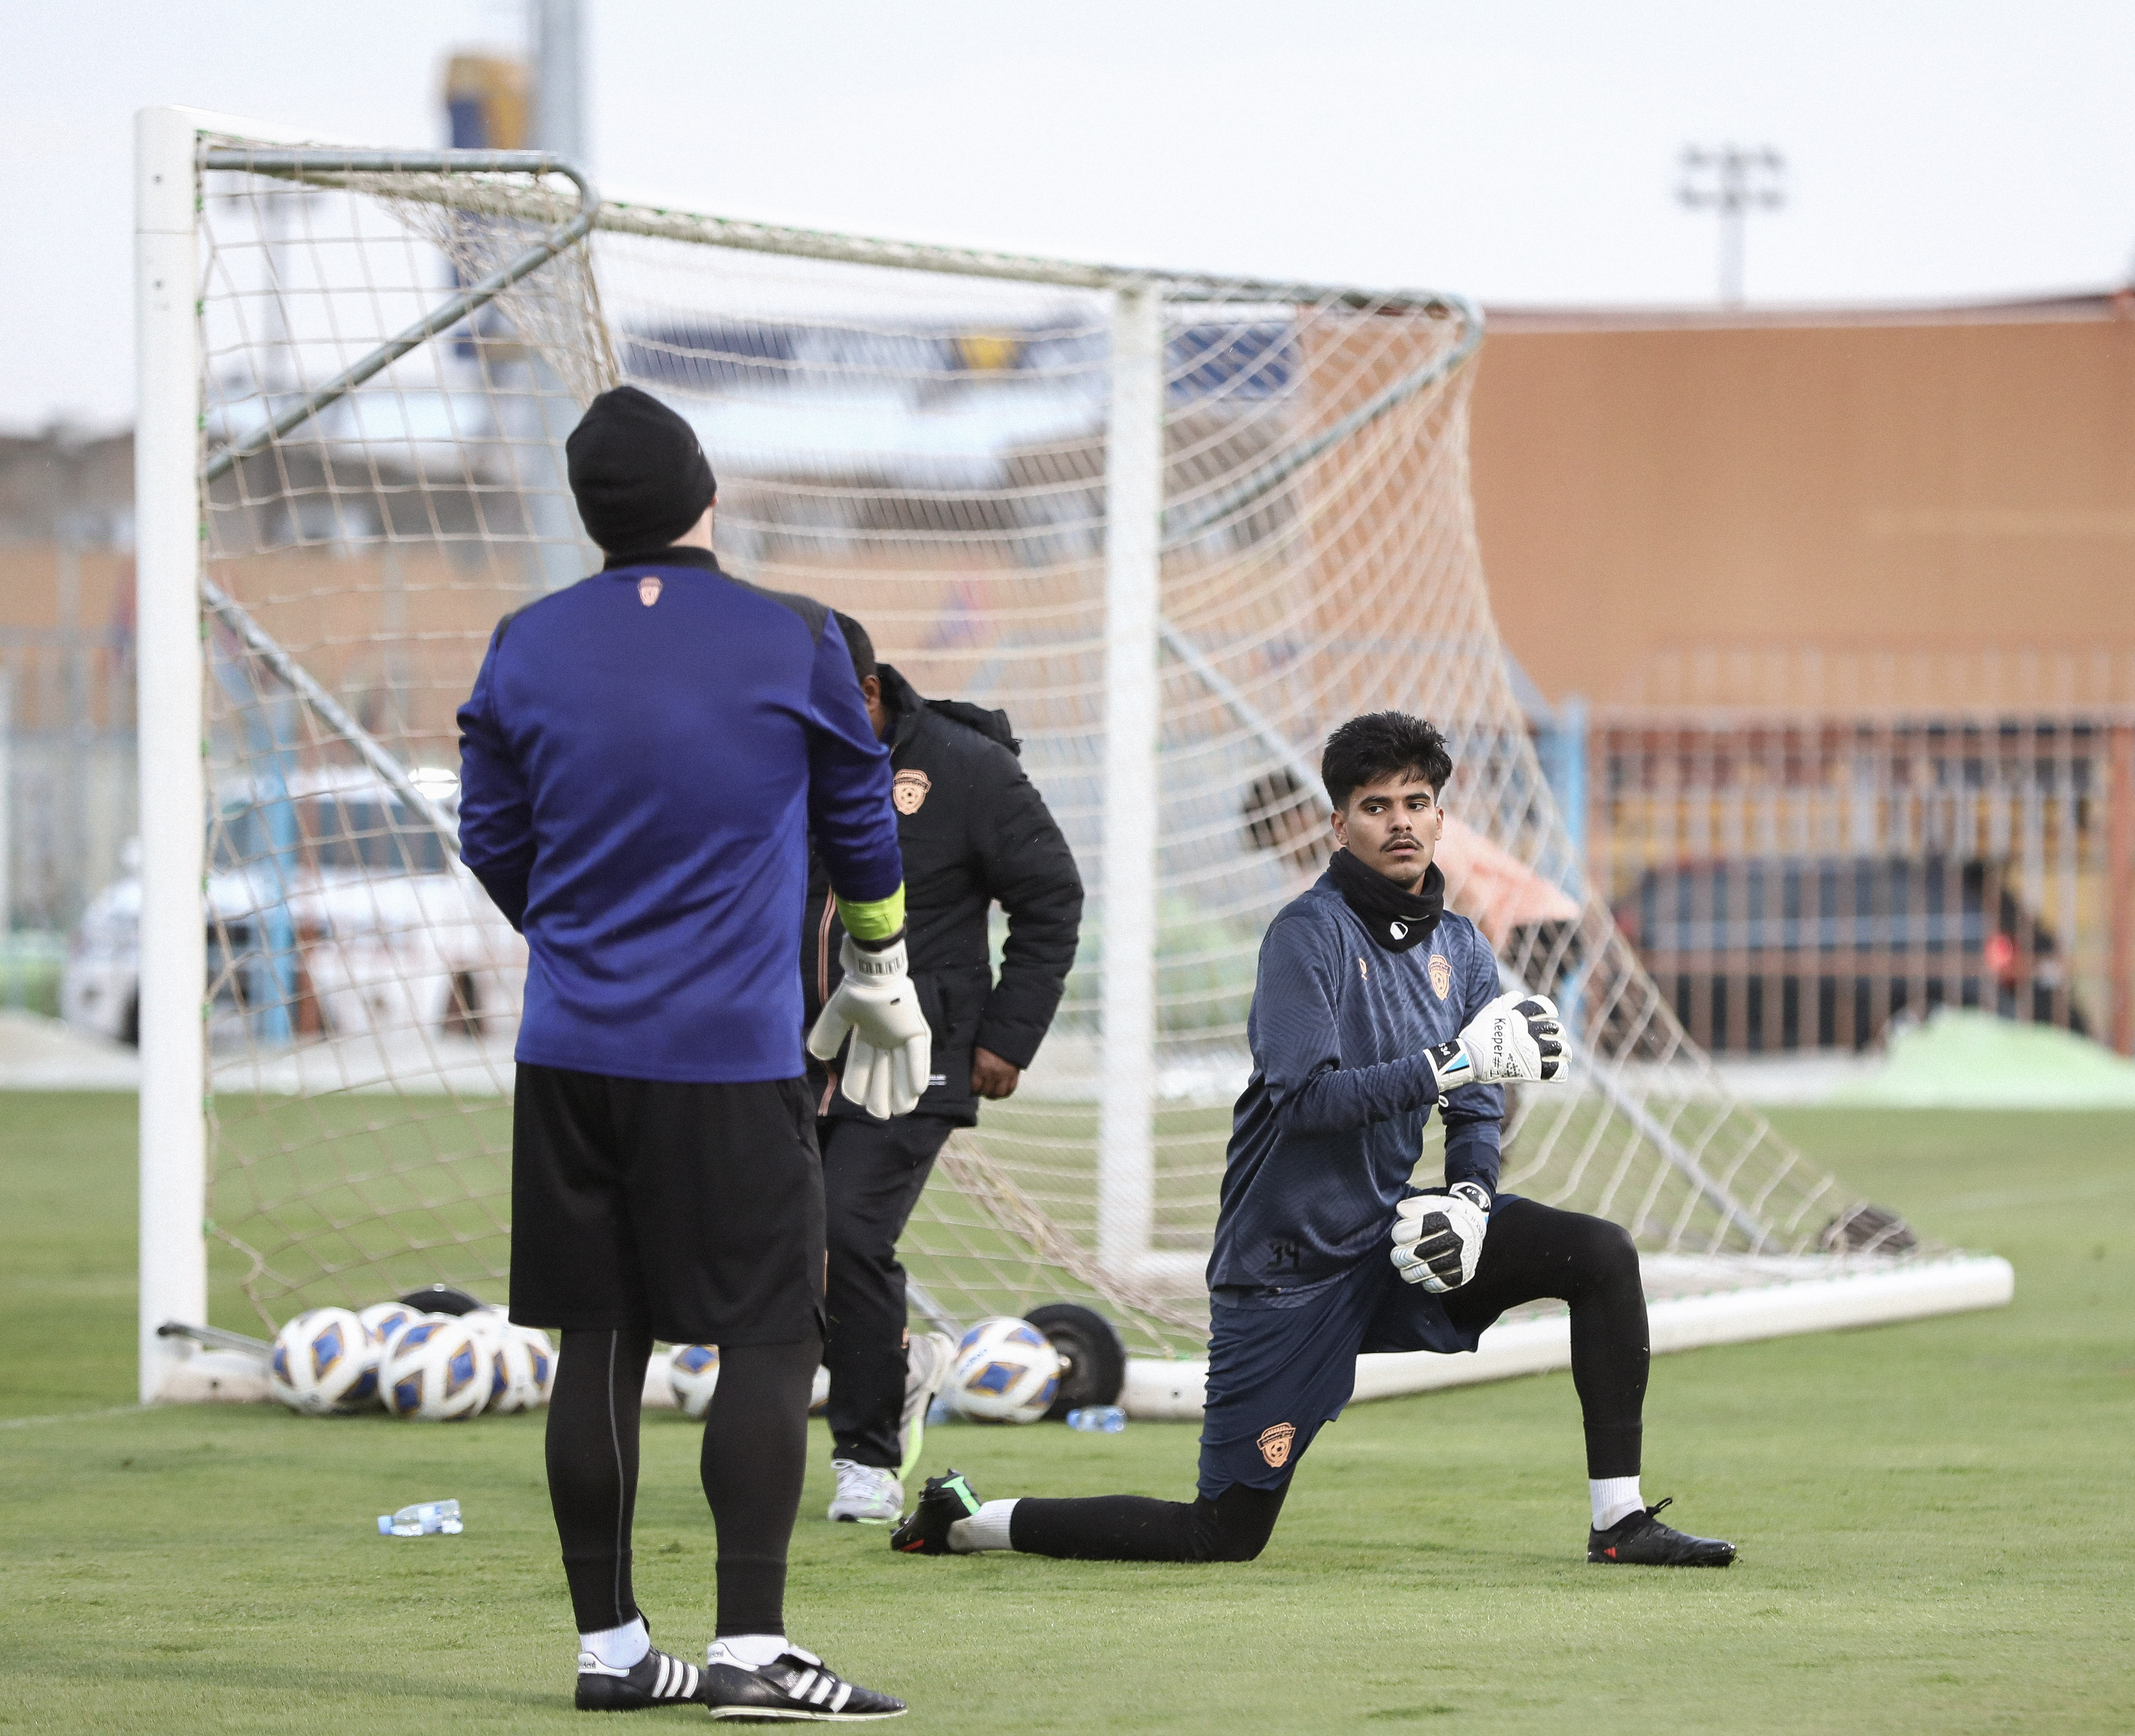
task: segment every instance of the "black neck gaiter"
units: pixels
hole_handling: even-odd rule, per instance
[[[1334,852],[1327,870],[1335,888],[1383,949],[1401,953],[1426,940],[1435,930],[1443,909],[1445,882],[1435,863],[1428,867],[1416,892],[1404,891],[1390,880],[1361,863],[1345,848]]]

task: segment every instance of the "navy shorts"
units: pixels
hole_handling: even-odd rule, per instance
[[[1234,1306],[1212,1300],[1209,1364],[1199,1463],[1198,1492],[1212,1501],[1233,1484],[1271,1490],[1284,1485],[1322,1425],[1337,1417],[1353,1390],[1356,1356],[1368,1352],[1431,1351],[1445,1354],[1474,1351],[1483,1327],[1464,1331],[1447,1318],[1442,1296],[1401,1279],[1383,1245],[1341,1275],[1277,1303]]]

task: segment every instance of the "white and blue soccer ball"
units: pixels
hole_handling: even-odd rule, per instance
[[[716,1386],[719,1371],[719,1352],[715,1345],[675,1345],[671,1350],[669,1365],[669,1384],[679,1408],[691,1419],[704,1418]]]
[[[373,1406],[377,1400],[380,1352],[356,1314],[345,1308],[330,1307],[312,1309],[287,1322],[277,1334],[269,1360],[269,1388],[277,1400],[302,1414],[313,1415],[348,1414]]]
[[[388,1411],[402,1419],[437,1421],[462,1420],[479,1414],[489,1400],[496,1377],[490,1334],[459,1317],[424,1313],[401,1327],[385,1347],[378,1370],[379,1393]]]
[[[944,1393],[953,1409],[966,1417],[985,1421],[1028,1423],[1040,1419],[1057,1395],[1061,1366],[1059,1355],[1046,1336],[1027,1321],[1015,1317],[996,1317],[980,1321],[966,1332],[959,1343]]]
[[[489,1413],[511,1414],[546,1406],[553,1387],[556,1364],[554,1347],[546,1334],[538,1329],[506,1322],[493,1336],[491,1390],[485,1410]]]
[[[420,1315],[421,1310],[399,1301],[375,1303],[359,1311],[360,1318],[374,1343],[382,1348],[401,1327]]]

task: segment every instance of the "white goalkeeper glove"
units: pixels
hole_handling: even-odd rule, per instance
[[[842,1095],[879,1119],[907,1114],[915,1107],[927,1086],[931,1068],[931,1032],[909,979],[906,945],[901,938],[878,951],[862,949],[847,935],[840,952],[844,977],[808,1034],[807,1048],[820,1061],[835,1059],[849,1030],[852,1037],[840,1086]]]
[[[1437,1294],[1458,1289],[1473,1279],[1486,1231],[1491,1197],[1477,1183],[1464,1182],[1399,1203],[1393,1233],[1392,1263],[1403,1279]]]
[[[1494,999],[1464,1028],[1456,1040],[1427,1051],[1441,1093],[1472,1084],[1561,1081],[1568,1072],[1557,1009],[1550,998],[1518,989]]]

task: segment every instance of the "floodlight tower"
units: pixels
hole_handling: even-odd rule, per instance
[[[1771,146],[1743,147],[1726,143],[1713,149],[1686,146],[1680,158],[1682,177],[1677,196],[1687,209],[1717,210],[1721,239],[1719,295],[1722,306],[1736,308],[1743,304],[1745,216],[1749,210],[1777,210],[1785,205],[1785,191],[1776,183],[1787,167],[1782,156]]]

